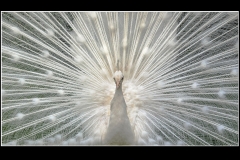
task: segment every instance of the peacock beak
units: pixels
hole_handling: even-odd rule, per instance
[[[120,80],[117,80],[116,83],[116,87],[119,88],[120,84]]]

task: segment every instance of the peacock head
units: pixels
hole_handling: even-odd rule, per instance
[[[120,71],[116,71],[114,74],[113,78],[115,82],[116,86],[116,88],[119,88],[121,85],[123,81],[124,77],[122,72]]]

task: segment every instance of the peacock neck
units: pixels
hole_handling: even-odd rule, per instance
[[[111,106],[111,110],[115,112],[115,111],[119,112],[116,114],[120,115],[120,113],[124,114],[125,115],[127,114],[126,111],[127,113],[126,108],[126,103],[124,98],[122,89],[122,85],[121,84],[118,88],[116,87],[115,93],[113,98],[112,101],[112,102],[116,102]],[[121,112],[119,111],[122,110]]]
[[[122,84],[117,88],[116,86],[115,95],[117,94],[119,94],[123,95],[122,88]]]
[[[122,83],[117,89],[117,87],[116,85],[115,93],[113,97],[112,102],[116,102],[121,103],[119,102],[124,103],[122,101],[126,102],[125,101],[123,96],[122,87]]]

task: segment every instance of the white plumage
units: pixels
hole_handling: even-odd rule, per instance
[[[122,89],[123,75],[121,71],[116,71],[114,74],[114,80],[116,84],[116,88],[114,96],[110,104],[110,115],[109,124],[105,135],[104,136],[103,144],[108,145],[134,145],[135,143],[135,139],[134,135],[129,119],[127,112],[127,107],[123,94]]]
[[[163,145],[238,145],[239,120],[238,109],[238,18],[238,12],[78,12],[2,12],[2,141],[3,145]],[[116,68],[118,59],[120,73]],[[124,74],[124,82],[120,81]]]

